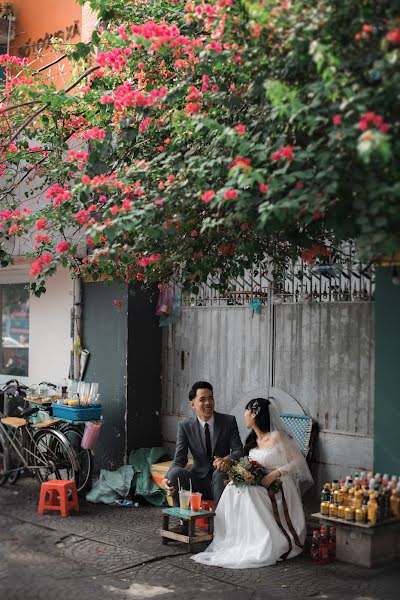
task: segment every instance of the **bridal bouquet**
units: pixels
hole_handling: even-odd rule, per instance
[[[231,464],[229,469],[227,472],[229,482],[238,487],[241,487],[253,485],[261,485],[262,478],[268,473],[259,463],[247,456],[242,458],[238,461]],[[275,493],[281,489],[281,482],[278,478],[269,488]]]

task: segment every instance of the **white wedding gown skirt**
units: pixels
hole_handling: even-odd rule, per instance
[[[194,561],[208,565],[229,568],[255,568],[275,564],[289,549],[289,543],[276,522],[271,501],[266,488],[259,486],[238,487],[228,484],[221,498],[216,511],[214,538],[209,547],[203,552],[191,557]],[[306,526],[301,498],[294,482],[289,474],[285,474],[282,478],[283,489],[291,521],[300,543],[304,545],[306,534]],[[279,454],[275,448],[263,449],[255,448],[250,451],[250,457],[268,469],[279,468]],[[295,542],[286,521],[280,493],[275,495],[281,523],[291,540],[292,549],[286,558],[293,558],[303,551]]]

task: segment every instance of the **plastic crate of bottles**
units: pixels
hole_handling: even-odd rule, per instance
[[[102,413],[102,405],[91,405],[83,406],[85,405],[72,406],[61,404],[52,404],[53,416],[57,418],[74,421],[85,421],[100,420]]]

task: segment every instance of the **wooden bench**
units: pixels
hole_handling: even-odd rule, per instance
[[[173,540],[188,544],[190,552],[193,552],[193,545],[203,542],[210,542],[213,538],[215,512],[202,510],[195,512],[178,508],[162,509],[163,519],[163,523],[161,531],[162,543],[167,545],[169,540]],[[208,527],[206,533],[204,530],[196,528],[196,518],[208,519]],[[179,518],[183,521],[183,525],[170,528],[169,521],[171,516]]]
[[[375,525],[368,523],[358,523],[342,519],[329,517],[320,513],[313,513],[312,517],[319,520],[319,524],[336,527],[336,558],[341,561],[370,568],[400,558],[400,519],[396,518],[388,519]]]

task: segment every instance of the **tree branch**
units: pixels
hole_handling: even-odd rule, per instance
[[[7,145],[10,145],[28,125],[48,107],[50,103],[47,102],[24,122],[17,130],[9,140]],[[75,87],[86,77],[91,73],[100,68],[100,65],[95,65],[86,71],[73,83],[64,90],[64,93],[68,93],[70,91]],[[5,148],[6,146],[4,143],[0,148]]]

